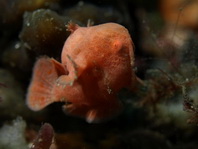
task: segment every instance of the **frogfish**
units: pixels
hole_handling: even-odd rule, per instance
[[[129,88],[133,85],[135,76],[133,69],[134,65],[134,53],[133,42],[127,29],[123,26],[116,23],[107,23],[93,26],[81,27],[74,23],[70,23],[67,25],[67,29],[71,32],[70,36],[66,40],[62,50],[61,58],[61,62],[59,62],[53,58],[43,57],[37,59],[33,71],[32,79],[29,86],[26,101],[28,106],[31,110],[38,111],[55,102],[64,102],[63,110],[66,114],[83,118],[85,118],[87,122],[92,123],[105,121],[116,116],[123,110],[123,103],[118,99],[117,95],[122,88]]]

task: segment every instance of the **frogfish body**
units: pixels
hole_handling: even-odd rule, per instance
[[[133,73],[134,60],[133,45],[132,40],[126,28],[116,23],[108,23],[100,25],[87,27],[81,27],[76,24],[70,23],[67,27],[71,33],[64,45],[61,57],[61,63],[52,58],[44,57],[38,59],[34,67],[32,80],[29,87],[27,97],[27,104],[30,109],[37,111],[42,109],[53,102],[65,102],[64,109],[65,113],[84,118],[90,123],[103,121],[119,114],[122,109],[122,104],[117,97],[117,93],[123,88],[129,88],[134,81],[134,71]]]

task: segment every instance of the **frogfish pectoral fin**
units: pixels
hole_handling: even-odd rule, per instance
[[[56,81],[59,76],[67,73],[67,71],[62,65],[62,64],[55,60],[51,58],[44,57],[39,59],[36,61],[33,71],[33,76],[29,87],[26,101],[29,108],[35,111],[41,110],[41,109],[45,107],[51,103],[56,101],[56,99],[53,99],[52,92],[54,86]]]
[[[63,75],[58,78],[56,82],[57,85],[62,85],[64,87],[68,85],[72,86],[74,82],[78,77],[78,67],[77,65],[69,55],[67,55],[68,63],[67,62],[68,72],[69,70],[68,75]]]
[[[89,123],[97,123],[106,121],[111,119],[115,117],[121,113],[123,106],[122,108],[122,104],[119,103],[119,105],[116,105],[114,108],[114,105],[106,107],[107,108],[104,108],[100,106],[94,108],[94,107],[87,112],[85,118],[86,116],[86,121]]]
[[[100,103],[98,104],[96,103],[92,105],[92,104],[80,104],[71,103],[67,104],[67,102],[63,107],[63,111],[64,109],[65,114],[69,115],[78,116],[76,117],[86,118],[86,121],[89,123],[96,123],[103,122],[112,118],[120,114],[123,108],[123,106],[121,102],[117,99],[116,100],[112,100],[112,102],[108,102],[100,104]]]

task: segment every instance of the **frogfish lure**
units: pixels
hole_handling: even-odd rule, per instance
[[[65,102],[63,109],[66,114],[81,117],[86,119],[86,121],[90,123],[103,121],[113,117],[119,114],[123,107],[121,102],[117,97],[117,93],[123,88],[128,88],[133,84],[135,75],[133,71],[134,61],[133,43],[131,38],[127,29],[121,25],[114,23],[109,23],[93,26],[81,27],[73,23],[68,23],[67,28],[71,33],[64,45],[61,56],[61,63],[52,58],[44,57],[38,59],[35,64],[32,79],[28,90],[26,102],[29,108],[35,111],[41,110],[48,105],[54,102]]]

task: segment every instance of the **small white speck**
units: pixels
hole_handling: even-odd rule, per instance
[[[85,4],[84,3],[83,1],[79,1],[78,4],[79,7],[81,7]]]
[[[26,26],[28,26],[29,28],[30,24],[29,21],[28,23],[27,21]]]
[[[38,142],[42,142],[44,140],[40,138],[39,138]]]
[[[22,44],[19,43],[15,44],[15,49],[19,49],[21,45]]]
[[[110,95],[112,92],[112,88],[111,90],[109,86],[108,85],[107,91]]]

